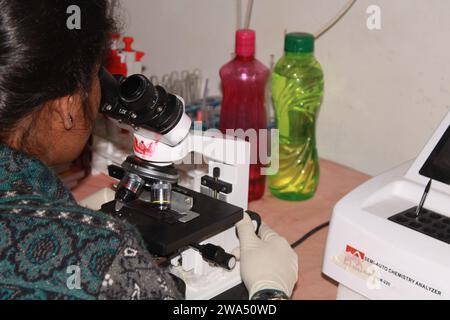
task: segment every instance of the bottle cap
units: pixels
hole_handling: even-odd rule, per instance
[[[132,52],[133,51],[132,46],[133,41],[134,43],[134,38],[132,37],[124,37],[123,40],[125,44],[125,46],[124,51],[128,52]]]
[[[314,48],[315,40],[312,34],[307,33],[293,32],[295,33],[290,33],[285,36],[285,52],[296,53],[310,53],[314,52]]]
[[[145,53],[140,51],[137,51],[136,54],[136,60],[137,62],[141,62],[142,59],[145,55]]]
[[[246,57],[254,56],[255,52],[255,31],[254,31],[250,29],[242,29],[237,31],[236,32],[236,55]]]

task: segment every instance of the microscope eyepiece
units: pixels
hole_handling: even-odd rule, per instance
[[[180,121],[184,113],[184,104],[177,96],[169,93],[162,86],[155,86],[143,75],[139,74],[133,75],[127,78],[116,78],[103,68],[99,74],[102,92],[102,97],[100,109],[101,113],[109,117],[130,125],[136,127],[140,127],[163,134],[170,132]]]
[[[134,75],[127,78],[121,83],[120,88],[120,97],[126,102],[130,105],[142,99],[145,101],[152,101],[156,102],[155,99],[155,91],[154,87],[144,76],[140,75]]]

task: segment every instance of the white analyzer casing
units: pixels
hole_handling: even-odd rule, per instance
[[[337,203],[333,210],[323,263],[323,273],[339,283],[338,298],[355,297],[371,299],[450,299],[450,281],[446,281],[450,275],[450,245],[446,243],[391,221],[387,218],[418,205],[429,178],[418,173],[450,125],[450,112],[442,122],[417,158],[370,180],[354,190]],[[424,207],[445,216],[450,217],[450,186],[434,180]]]

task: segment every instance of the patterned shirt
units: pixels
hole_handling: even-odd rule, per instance
[[[156,265],[153,258],[144,248],[143,241],[138,233],[132,226],[103,213],[89,210],[78,206],[73,197],[51,170],[38,160],[4,146],[0,145],[0,300],[5,299],[37,300],[44,299],[182,299],[181,289],[169,272]]]

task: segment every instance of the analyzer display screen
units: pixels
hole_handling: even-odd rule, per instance
[[[450,126],[444,134],[432,152],[419,172],[422,175],[427,177],[441,182],[450,185]]]

